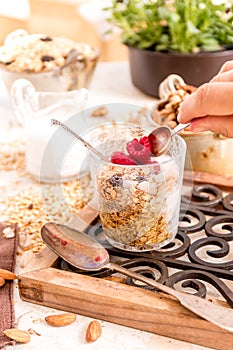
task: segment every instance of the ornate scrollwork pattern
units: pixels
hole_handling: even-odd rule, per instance
[[[225,282],[227,281],[233,281],[233,269],[232,250],[233,245],[230,244],[233,239],[233,193],[230,193],[224,197],[222,190],[215,186],[207,184],[194,186],[191,198],[183,197],[180,213],[180,223],[176,237],[173,242],[157,251],[143,252],[138,253],[134,252],[129,252],[117,249],[111,246],[104,238],[102,227],[100,221],[91,226],[87,229],[87,233],[97,240],[108,250],[111,260],[125,267],[133,270],[174,288],[180,283],[182,288],[195,290],[195,294],[203,298],[207,296],[207,289],[205,282],[212,285],[233,308],[233,293]],[[153,287],[149,287],[130,278],[126,278],[126,283],[140,287],[156,291]],[[96,277],[106,277],[111,275],[115,272],[105,269],[101,271],[89,274]],[[62,260],[59,268],[67,269],[79,273],[85,273],[76,269],[63,261]]]
[[[222,198],[222,191],[218,188],[215,186],[207,184],[200,184],[202,185],[197,185],[193,187],[191,201],[192,204],[199,205],[203,206],[214,207],[221,202]],[[190,199],[187,200],[187,198],[183,196],[182,201],[185,202],[190,202]]]

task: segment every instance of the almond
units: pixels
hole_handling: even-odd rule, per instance
[[[5,283],[5,279],[1,277],[0,278],[0,287],[2,287]]]
[[[20,330],[16,328],[11,328],[13,329],[7,329],[3,332],[6,336],[15,341],[19,343],[26,343],[30,342],[30,334],[28,332],[21,330]]]
[[[68,325],[72,323],[76,320],[76,315],[72,313],[62,313],[64,314],[52,315],[45,317],[45,321],[50,325],[56,327],[60,327]]]
[[[0,277],[4,278],[6,280],[14,280],[18,278],[16,274],[8,270],[4,269],[0,269]]]
[[[95,320],[89,323],[86,333],[86,341],[89,342],[93,342],[95,341],[101,336],[102,332],[102,327],[99,321]]]

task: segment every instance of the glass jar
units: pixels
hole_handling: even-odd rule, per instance
[[[178,227],[184,164],[186,148],[185,143],[182,138],[177,135],[173,137],[167,154],[159,157],[150,157],[150,164],[124,165],[105,162],[90,154],[90,169],[95,189],[95,199],[98,204],[98,208],[105,236],[108,242],[116,248],[132,251],[146,251],[161,248],[173,240],[177,232]],[[127,153],[126,144],[135,138],[140,138],[149,134],[149,130],[134,125],[118,123],[113,123],[94,128],[85,135],[86,139],[109,159],[114,151]]]

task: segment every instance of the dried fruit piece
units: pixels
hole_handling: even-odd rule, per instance
[[[137,163],[133,158],[126,154],[122,152],[114,152],[111,157],[111,162],[116,164],[127,165],[137,165]]]
[[[143,144],[141,143],[140,143],[136,138],[129,142],[128,142],[126,147],[129,154],[132,157],[139,163],[141,164],[145,164],[149,161],[151,152],[150,149]]]
[[[15,61],[13,60],[5,62],[0,62],[8,66],[9,65],[13,63]]]
[[[0,269],[0,277],[4,278],[6,280],[14,280],[18,278],[16,274],[8,270],[4,269]]]
[[[54,40],[51,38],[52,37],[47,36],[39,39],[42,41],[47,42]]]
[[[95,320],[89,323],[86,333],[86,341],[89,342],[93,342],[95,341],[101,336],[102,332],[102,327],[99,321]]]
[[[137,177],[136,175],[136,181],[140,182],[139,183],[147,180],[146,179],[146,178],[142,176],[138,175]]]
[[[20,330],[16,328],[13,328],[9,329],[5,329],[3,333],[9,338],[19,343],[26,343],[30,342],[30,334],[28,332],[21,330]]]
[[[72,323],[76,320],[76,315],[72,313],[62,313],[64,314],[52,315],[45,317],[45,321],[51,326],[58,327],[62,327],[68,325]]]
[[[52,61],[56,58],[53,57],[48,55],[45,55],[41,57],[41,61],[43,62],[47,62]]]
[[[122,187],[123,185],[123,180],[121,175],[114,174],[110,179],[109,182],[113,187]]]
[[[5,279],[2,277],[0,277],[0,287],[2,287],[5,283]]]

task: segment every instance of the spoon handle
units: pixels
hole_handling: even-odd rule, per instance
[[[60,126],[66,131],[70,134],[76,139],[80,142],[93,153],[99,158],[103,161],[108,162],[110,161],[105,157],[97,150],[90,144],[86,141],[79,135],[70,128],[65,124],[55,119],[51,119],[51,124],[54,125]]]
[[[156,288],[168,294],[173,296],[186,308],[193,312],[197,315],[218,326],[229,331],[233,332],[233,310],[230,308],[228,308],[218,305],[207,300],[191,294],[180,292],[149,278],[127,269],[119,265],[113,263],[109,263],[104,266],[110,269],[110,270],[115,271],[140,281],[146,284]]]
[[[176,134],[180,131],[189,126],[190,126],[190,123],[186,123],[188,124],[179,124],[172,130],[171,134],[172,136]]]

